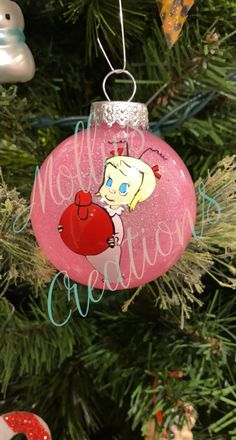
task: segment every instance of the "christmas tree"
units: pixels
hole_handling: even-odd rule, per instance
[[[54,290],[54,325],[49,316],[48,304],[49,286],[57,271],[39,249],[28,220],[30,195],[37,168],[60,141],[73,134],[78,120],[88,121],[91,101],[103,100],[102,82],[109,69],[97,41],[99,37],[114,66],[122,66],[122,42],[119,17],[119,2],[99,0],[51,0],[47,2],[36,0],[19,0],[25,19],[26,42],[34,56],[37,69],[34,79],[24,84],[1,84],[0,89],[1,116],[0,133],[0,276],[1,356],[0,361],[1,389],[0,414],[16,411],[28,411],[37,414],[49,425],[53,439],[62,440],[154,440],[168,438],[183,440],[192,438],[202,440],[236,439],[236,367],[235,360],[236,338],[235,256],[236,242],[236,171],[234,134],[236,119],[236,51],[235,28],[236,6],[234,0],[194,2],[179,39],[173,47],[169,48],[163,31],[157,1],[123,0],[123,8],[128,70],[136,77],[138,88],[135,100],[148,104],[151,131],[174,147],[187,166],[195,183],[197,198],[197,219],[191,241],[179,261],[163,276],[137,289],[105,293],[101,301],[90,303],[88,316],[84,319],[78,311],[74,298],[69,299],[60,279]],[[113,99],[126,100],[132,84],[124,75],[109,81],[108,89]],[[88,300],[87,287],[77,284],[81,310],[86,310]],[[55,325],[64,321],[71,307],[70,319],[64,327]]]

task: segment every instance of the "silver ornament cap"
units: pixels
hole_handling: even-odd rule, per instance
[[[128,126],[132,128],[139,128],[145,130],[147,129],[149,124],[148,117],[148,110],[146,105],[142,103],[122,101],[100,101],[92,103],[90,113],[92,120],[92,124],[98,126],[102,124],[106,124],[110,129],[114,124],[118,124],[122,128]]]

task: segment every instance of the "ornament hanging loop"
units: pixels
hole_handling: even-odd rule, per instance
[[[104,56],[106,60],[109,65],[111,70],[106,76],[103,81],[103,90],[106,97],[108,101],[112,101],[111,100],[108,95],[106,89],[106,84],[107,80],[111,75],[116,74],[121,74],[123,73],[130,77],[133,83],[134,88],[131,96],[128,100],[128,102],[132,101],[136,93],[137,89],[137,84],[135,79],[131,73],[127,70],[126,69],[127,62],[126,51],[125,37],[124,26],[124,21],[122,4],[122,0],[119,0],[120,21],[121,27],[122,44],[123,52],[123,68],[121,69],[114,69],[113,65],[112,65],[106,52],[99,38],[100,37],[97,37],[97,41]],[[98,25],[97,30],[98,32],[99,27]]]
[[[108,101],[112,101],[111,100],[106,90],[106,83],[109,77],[113,75],[113,74],[117,74],[118,75],[123,73],[130,77],[133,83],[133,92],[131,96],[127,101],[129,102],[132,101],[135,95],[137,90],[137,86],[136,81],[132,74],[128,71],[124,69],[113,69],[112,71],[107,74],[103,81],[103,90],[106,97]]]

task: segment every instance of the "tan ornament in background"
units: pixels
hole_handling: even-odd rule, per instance
[[[155,418],[152,418],[148,424],[146,430],[145,436],[145,440],[157,440],[157,436],[158,434],[156,432],[156,425]]]
[[[194,440],[192,430],[196,422],[196,413],[192,406],[190,405],[185,407],[187,421],[181,430],[175,425],[171,426],[171,431],[174,435],[173,440]],[[160,435],[156,430],[156,422],[155,418],[152,418],[147,426],[145,436],[145,440],[165,440],[169,439],[169,436],[167,430],[166,433],[161,436]],[[176,418],[176,424],[178,421],[178,415]]]

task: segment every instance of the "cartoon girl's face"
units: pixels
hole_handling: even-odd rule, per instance
[[[143,177],[142,173],[136,169],[127,165],[123,161],[122,168],[118,168],[114,165],[109,162],[106,168],[103,185],[100,189],[100,195],[111,207],[116,208],[123,205],[129,205],[138,191],[142,183]]]

